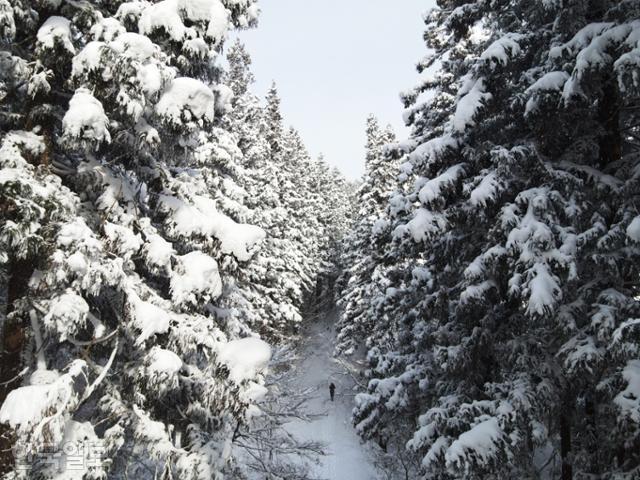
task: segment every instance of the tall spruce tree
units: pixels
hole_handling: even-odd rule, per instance
[[[274,80],[267,94],[266,101],[266,114],[268,130],[267,131],[267,140],[270,146],[273,155],[279,155],[281,152],[284,135],[283,119],[280,107],[281,100],[277,88],[275,81]]]
[[[390,127],[381,130],[377,119],[372,115],[366,121],[365,174],[357,193],[356,205],[357,213],[354,224],[344,241],[348,245],[341,263],[345,271],[337,286],[342,290],[340,305],[341,309],[337,350],[347,354],[352,353],[361,343],[362,339],[372,327],[371,320],[367,313],[369,304],[372,299],[372,276],[381,260],[382,252],[376,248],[375,238],[386,229],[385,211],[389,197],[393,190],[398,171],[398,163],[387,148],[395,141],[395,135]]]
[[[233,117],[232,128],[245,155],[245,168],[244,187],[247,192],[246,204],[250,211],[251,220],[267,232],[266,242],[250,266],[245,270],[243,282],[246,286],[250,314],[250,323],[259,331],[270,338],[282,340],[293,334],[302,318],[300,312],[305,290],[300,287],[301,277],[301,259],[299,253],[302,247],[301,241],[289,227],[291,223],[289,217],[294,207],[290,195],[304,195],[304,190],[289,194],[288,189],[293,188],[291,171],[286,165],[295,163],[295,159],[291,158],[292,152],[285,153],[281,148],[286,140],[279,108],[280,100],[274,89],[270,93],[266,105],[262,105],[249,89],[244,88],[236,99],[238,117]],[[230,52],[230,83],[239,85],[243,82],[235,78],[251,78],[250,58],[242,45],[236,44]]]
[[[251,264],[243,271],[240,289],[244,294],[234,297],[238,307],[245,301],[245,308],[235,308],[246,315],[249,324],[266,336],[278,341],[286,340],[296,333],[302,319],[302,309],[319,276],[329,267],[325,262],[330,247],[344,231],[344,226],[348,212],[340,202],[346,196],[347,186],[341,175],[331,171],[323,161],[312,161],[299,134],[294,128],[285,129],[280,108],[281,101],[274,83],[269,91],[264,106],[251,90],[253,75],[250,69],[251,59],[243,44],[236,42],[228,52],[229,71],[226,78],[235,95],[232,101],[233,109],[227,117],[232,131],[243,154],[244,173],[241,184],[247,195],[244,204],[249,209],[248,218],[267,232],[267,239]]]
[[[636,137],[638,130],[638,45],[640,1],[523,1],[471,2],[442,0],[426,17],[429,54],[419,67],[432,73],[404,97],[412,137],[399,148],[406,156],[398,187],[387,207],[395,230],[386,247],[384,287],[371,303],[368,315],[373,325],[369,391],[358,396],[355,418],[360,433],[372,439],[390,435],[408,440],[408,449],[416,455],[423,478],[636,478],[639,472],[638,309],[638,186],[640,160]],[[407,437],[399,418],[414,418],[416,431]]]
[[[230,89],[220,82],[221,69],[214,60],[230,28],[244,28],[256,22],[255,2],[118,2],[114,5],[67,2],[21,2],[0,2],[2,44],[0,183],[2,261],[4,265],[9,313],[1,328],[5,353],[1,372],[2,472],[17,477],[55,477],[70,459],[69,447],[81,453],[85,478],[170,477],[219,479],[229,467],[233,430],[250,419],[256,390],[269,357],[269,347],[255,337],[238,338],[250,332],[245,326],[231,323],[221,306],[231,292],[238,265],[251,259],[254,245],[265,236],[260,228],[234,221],[239,205],[234,186],[241,153],[222,120],[229,110]],[[10,449],[17,445],[28,446],[30,463],[16,465]],[[104,445],[103,464],[86,447]],[[56,455],[57,463],[37,461],[42,450]],[[250,350],[253,355],[241,357],[236,352]]]
[[[275,86],[264,107],[251,90],[250,56],[238,42],[229,49],[227,72],[218,61],[228,30],[253,26],[258,12],[254,1],[221,0],[125,2],[108,5],[71,2],[1,2],[0,7],[0,167],[0,292],[9,306],[0,318],[4,351],[0,376],[2,471],[10,478],[60,478],[66,474],[72,446],[84,458],[77,478],[223,478],[244,478],[248,470],[305,477],[304,471],[278,454],[319,450],[315,444],[298,445],[282,429],[287,405],[269,398],[263,416],[256,404],[268,393],[262,384],[271,349],[257,334],[285,341],[301,319],[302,304],[325,264],[328,247],[344,229],[346,211],[339,203],[348,190],[342,176],[311,160],[297,132],[284,130]],[[233,445],[241,440],[249,447],[271,445],[275,448],[247,466],[233,462]],[[25,456],[12,457],[11,446],[29,446]],[[47,452],[59,462],[37,461]],[[86,446],[104,447],[100,457]]]

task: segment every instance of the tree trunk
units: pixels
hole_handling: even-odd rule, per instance
[[[599,107],[599,120],[603,129],[603,133],[599,141],[600,153],[599,157],[601,170],[603,170],[612,163],[620,159],[622,152],[622,137],[620,129],[620,105],[617,82],[612,78],[603,87],[603,95]]]
[[[594,479],[600,478],[599,447],[599,442],[597,424],[597,417],[595,393],[591,391],[587,393],[585,400],[585,410],[587,425],[587,441],[589,442],[590,462],[590,472],[593,476]]]
[[[7,288],[7,317],[1,329],[2,360],[0,366],[0,405],[4,402],[9,393],[19,385],[19,378],[16,378],[22,369],[22,356],[26,342],[25,319],[21,317],[8,317],[15,309],[14,303],[25,295],[29,280],[34,270],[33,264],[29,261],[19,260],[12,265],[9,274]],[[15,462],[12,450],[15,446],[15,437],[13,431],[8,425],[2,424],[0,428],[0,476],[10,472]]]
[[[561,480],[572,480],[573,477],[571,447],[571,410],[568,402],[566,402],[561,412],[560,421],[560,442],[562,463]]]

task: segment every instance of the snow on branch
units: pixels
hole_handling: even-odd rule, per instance
[[[508,33],[496,41],[495,41],[481,54],[480,58],[484,60],[499,64],[506,65],[510,59],[519,55],[522,49],[519,42],[524,39],[524,35],[515,33]]]
[[[499,425],[497,418],[488,418],[474,426],[469,430],[460,435],[450,446],[446,451],[445,456],[445,460],[447,467],[455,471],[459,471],[468,472],[472,471],[474,464],[483,467],[489,466],[493,462],[497,460],[499,454],[507,443],[506,435]]]
[[[74,55],[75,53],[75,47],[73,46],[70,25],[71,21],[66,18],[58,16],[51,16],[42,25],[38,31],[37,36],[38,43],[41,48],[52,50],[58,45],[61,45],[63,49]]]
[[[229,17],[229,12],[220,0],[164,0],[149,6],[143,10],[138,24],[141,34],[151,34],[161,29],[175,41],[182,41],[189,35],[190,31],[188,24],[195,23],[205,26],[205,35],[216,44],[220,43],[225,37],[230,26]]]
[[[237,223],[230,218],[218,211],[214,200],[200,196],[194,196],[192,205],[178,198],[164,195],[161,198],[162,205],[171,212],[170,223],[176,234],[180,236],[189,236],[195,234],[216,236],[221,243],[221,249],[223,253],[232,254],[240,261],[248,261],[252,256],[252,248],[266,237],[266,232],[261,228],[251,225]]]
[[[246,380],[255,378],[257,374],[263,371],[267,366],[271,357],[271,348],[267,343],[257,338],[251,337],[232,341],[220,346],[219,360],[229,368],[229,375],[232,380],[239,384]]]
[[[164,122],[174,127],[178,127],[195,123],[201,126],[203,121],[210,122],[214,121],[215,109],[215,98],[214,94],[210,88],[202,82],[196,79],[187,77],[181,77],[173,80],[168,87],[163,93],[155,107],[156,112]]]
[[[110,143],[111,137],[108,128],[109,124],[109,120],[100,101],[96,99],[88,89],[84,88],[78,88],[69,103],[69,107],[63,119],[63,140],[72,145],[91,147],[97,148],[103,143]]]
[[[454,131],[462,133],[470,126],[475,125],[475,117],[488,101],[490,101],[493,97],[491,93],[486,92],[485,81],[482,77],[472,82],[472,86],[466,91],[468,87],[465,85],[461,90],[467,93],[462,93],[460,98],[457,103],[456,110],[452,120],[452,126]]]

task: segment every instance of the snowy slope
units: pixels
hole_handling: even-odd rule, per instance
[[[304,339],[299,356],[300,362],[292,373],[296,377],[294,381],[299,391],[310,390],[312,397],[307,404],[307,413],[319,415],[312,422],[296,421],[287,426],[288,431],[301,439],[321,441],[326,445],[327,455],[320,459],[320,464],[312,469],[313,477],[329,480],[375,480],[377,476],[374,469],[372,456],[361,443],[350,422],[355,383],[347,366],[331,356],[335,345],[334,327],[336,312],[327,312],[316,320],[309,323],[303,335]],[[331,381],[336,385],[335,402],[330,402],[328,386]]]

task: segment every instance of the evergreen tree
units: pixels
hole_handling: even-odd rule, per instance
[[[235,134],[244,158],[243,188],[246,192],[245,206],[249,209],[248,218],[267,232],[267,239],[253,261],[243,272],[240,288],[244,293],[235,298],[237,310],[246,315],[248,323],[267,337],[279,341],[290,339],[297,330],[302,319],[302,309],[319,276],[328,267],[324,262],[332,242],[343,233],[347,212],[338,204],[347,188],[341,175],[330,171],[324,162],[316,162],[311,159],[298,132],[294,128],[284,129],[279,97],[275,85],[269,90],[264,107],[250,89],[253,76],[250,70],[251,60],[242,43],[236,42],[228,52],[229,69],[227,80],[237,94],[232,101],[234,108],[228,117],[231,131]]]
[[[381,129],[377,119],[371,115],[366,121],[366,143],[365,174],[357,193],[357,214],[354,225],[344,241],[348,246],[345,250],[345,255],[341,262],[345,270],[338,287],[342,290],[341,303],[341,315],[337,349],[347,354],[353,353],[362,339],[370,330],[372,326],[367,315],[368,306],[372,298],[372,276],[381,260],[382,251],[377,250],[374,239],[385,231],[387,223],[384,212],[396,178],[398,165],[386,149],[396,138],[391,128]]]
[[[239,40],[227,52],[229,67],[225,80],[234,92],[231,112],[225,117],[243,155],[241,186],[246,195],[244,202],[250,223],[260,226],[267,232],[267,239],[248,267],[241,269],[235,296],[228,298],[232,312],[266,337],[280,344],[290,343],[302,319],[304,307],[318,278],[327,267],[325,259],[332,243],[344,230],[346,211],[337,203],[347,188],[341,175],[332,171],[331,184],[318,184],[309,155],[299,134],[293,128],[283,131],[277,93],[273,91],[265,107],[252,91],[253,75],[250,69],[252,59]],[[244,469],[276,477],[309,478],[304,460],[322,452],[322,446],[314,442],[300,441],[286,431],[285,426],[292,419],[303,415],[301,410],[305,397],[286,384],[292,357],[279,350],[277,359],[272,362],[274,373],[268,380],[277,386],[260,406],[263,413],[250,424],[237,429],[237,438]],[[266,137],[277,130],[279,150],[274,152]],[[269,128],[275,118],[276,128]]]
[[[0,22],[5,40],[2,53],[1,233],[9,314],[2,326],[2,342],[9,356],[2,366],[2,472],[32,478],[57,475],[56,466],[34,462],[29,470],[15,470],[10,447],[26,444],[34,455],[42,450],[62,452],[61,463],[68,460],[61,447],[79,449],[100,442],[107,464],[89,460],[91,452],[83,450],[86,478],[167,477],[219,479],[228,466],[233,430],[250,419],[255,392],[269,357],[269,347],[256,337],[238,338],[249,333],[247,326],[230,322],[221,306],[232,292],[238,265],[251,259],[254,245],[264,237],[262,229],[234,221],[242,207],[235,188],[241,153],[222,121],[229,109],[230,89],[220,82],[221,69],[214,61],[229,28],[244,28],[254,23],[257,11],[253,2],[134,2],[105,5],[70,2],[41,2],[34,5],[17,0],[0,3]],[[239,356],[238,351],[252,351],[252,356]]]
[[[375,283],[385,287],[371,302],[367,315],[375,327],[369,337],[371,370],[368,392],[357,396],[355,418],[358,430],[367,438],[406,438],[425,478],[636,478],[639,466],[638,447],[638,301],[638,170],[637,127],[638,82],[631,72],[637,68],[638,1],[608,1],[530,2],[526,1],[472,2],[442,0],[427,16],[427,45],[432,51],[419,67],[436,71],[404,96],[412,137],[397,149],[406,155],[397,189],[388,205],[393,231],[386,246],[384,277]],[[418,427],[410,437],[403,433],[404,417],[414,419]]]
[[[226,83],[232,91],[234,95],[232,102],[236,105],[245,95],[249,94],[250,86],[255,82],[255,78],[250,68],[252,63],[251,57],[240,40],[236,39],[234,43],[229,49],[226,56],[229,66],[226,75]]]
[[[292,235],[288,227],[292,207],[287,189],[292,188],[289,172],[285,169],[285,156],[281,150],[277,153],[272,150],[272,141],[280,145],[284,142],[278,98],[271,100],[271,109],[262,106],[258,98],[248,89],[235,99],[236,108],[231,116],[231,127],[244,153],[245,165],[244,187],[247,193],[246,203],[251,221],[263,228],[267,233],[267,239],[254,261],[243,273],[242,285],[247,294],[237,300],[248,303],[242,311],[249,314],[249,323],[269,338],[282,340],[291,335],[302,317],[299,310],[305,292],[300,287],[300,259],[297,253],[300,249],[300,239]],[[241,44],[235,44],[230,53],[230,83],[238,85],[243,84],[241,78],[253,78],[249,69],[250,58]],[[269,137],[276,131],[282,138]],[[271,118],[276,118],[277,126],[273,127]]]
[[[277,89],[276,83],[273,82],[267,94],[266,101],[267,102],[265,115],[267,120],[267,140],[271,149],[272,155],[279,155],[282,148],[282,142],[284,137],[283,122],[280,106],[281,101]]]

